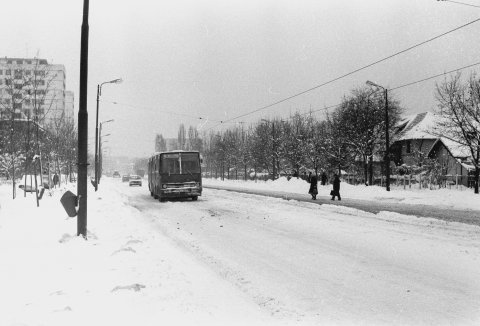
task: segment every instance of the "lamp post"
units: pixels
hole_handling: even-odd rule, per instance
[[[111,122],[115,121],[113,120],[115,119],[111,119],[104,121],[100,122],[100,126],[99,131],[97,130],[96,138],[95,151],[95,190],[96,192],[98,188],[98,184],[100,183],[101,174],[99,172],[99,151],[98,146],[100,145],[101,133],[103,124]],[[97,120],[98,118],[98,110],[97,110]],[[99,100],[97,96],[97,101]]]
[[[122,82],[122,81],[121,77],[120,79],[116,79],[102,83],[97,85],[96,112],[96,119],[95,150],[95,191],[97,191],[98,187],[98,139],[99,133],[98,129],[99,125],[98,121],[99,113],[99,99],[101,95],[101,91],[102,85],[106,84],[110,84],[114,83],[117,84]]]
[[[386,190],[390,192],[390,168],[389,145],[389,127],[388,104],[388,90],[384,87],[370,81],[367,81],[366,84],[373,87],[379,88],[384,90],[385,102],[385,153],[384,160],[385,164],[386,184]]]
[[[88,148],[88,122],[87,99],[88,62],[88,41],[89,27],[88,22],[89,4],[89,0],[84,0],[83,13],[83,17],[81,29],[80,78],[79,108],[78,117],[78,171],[77,196],[78,200],[77,225],[77,236],[82,235],[85,239],[87,236],[87,170],[88,162],[87,158]]]

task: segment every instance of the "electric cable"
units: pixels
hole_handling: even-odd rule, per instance
[[[421,42],[383,58],[378,60],[335,78],[318,85],[275,102],[238,116],[225,120],[221,121],[216,125],[206,130],[207,131],[215,128],[224,123],[258,112],[289,100],[329,84],[366,69],[380,63],[411,50],[418,47],[442,37],[463,28],[480,21],[480,18],[474,20],[462,25],[443,33]]]

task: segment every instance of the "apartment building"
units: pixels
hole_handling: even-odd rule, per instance
[[[65,91],[65,118],[66,118],[73,121],[75,120],[74,107],[74,93],[71,91]]]
[[[0,119],[10,119],[13,113],[16,119],[25,119],[37,117],[40,125],[46,126],[55,120],[62,117],[69,118],[73,118],[73,92],[66,91],[66,75],[64,65],[58,64],[49,64],[46,59],[34,58],[14,58],[4,57],[0,59]]]

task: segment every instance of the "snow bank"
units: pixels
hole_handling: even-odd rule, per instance
[[[415,187],[403,189],[403,187],[398,187],[392,186],[389,193],[382,187],[377,186],[351,185],[345,182],[341,182],[341,191],[342,198],[348,198],[410,204],[419,204],[450,208],[480,210],[480,195],[473,193],[473,189],[467,189],[463,188],[455,189],[438,189],[434,190],[424,189],[420,189]],[[288,180],[284,176],[274,181],[270,180],[262,181],[225,180],[204,178],[202,182],[206,185],[222,185],[244,189],[251,189],[281,191],[308,195],[309,184],[305,181],[301,179],[292,178]],[[333,185],[327,185],[323,186],[319,184],[318,188],[319,192],[318,196],[328,196]]]

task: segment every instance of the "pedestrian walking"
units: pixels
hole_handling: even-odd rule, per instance
[[[59,176],[55,173],[53,177],[54,188],[55,187],[56,187],[59,181]]]
[[[338,175],[336,174],[334,174],[333,187],[333,189],[330,194],[331,194],[332,197],[331,200],[335,200],[335,197],[338,197],[339,202],[341,200],[340,191],[340,180]]]
[[[311,195],[313,200],[316,200],[316,196],[318,193],[317,183],[318,183],[317,177],[316,175],[312,175],[311,177],[310,175],[310,183],[309,194]]]
[[[321,184],[322,186],[326,185],[327,181],[327,176],[325,172],[326,171],[324,171],[321,176]]]

